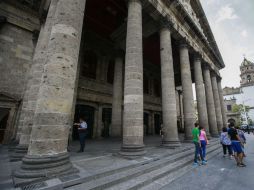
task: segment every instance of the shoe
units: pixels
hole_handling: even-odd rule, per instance
[[[202,165],[206,165],[208,163],[206,161],[202,161]]]
[[[77,152],[77,153],[81,153],[85,151],[80,150],[78,151]]]
[[[195,163],[194,161],[193,166],[198,166],[199,165],[196,161]]]
[[[203,161],[207,163],[209,161],[205,160]]]
[[[245,167],[247,166],[243,163],[238,164],[239,167]]]
[[[227,155],[223,155],[224,159],[226,156]]]

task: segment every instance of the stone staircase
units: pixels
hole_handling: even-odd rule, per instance
[[[81,184],[68,187],[65,187],[69,190],[84,190],[82,189],[91,190],[98,190],[102,189],[111,190],[120,190],[149,189],[159,189],[165,185],[171,182],[175,179],[179,177],[188,171],[192,168],[193,157],[194,147],[178,151],[176,151],[173,155],[169,155],[158,158],[142,163],[123,168],[121,168],[103,173],[98,174],[92,177],[88,180],[84,180]],[[221,150],[220,144],[219,144],[217,139],[210,140],[210,144],[207,149],[208,159],[218,154]]]
[[[175,180],[193,168],[192,164],[194,155],[194,146],[191,144],[186,144],[183,146],[168,153],[165,148],[165,153],[162,153],[157,156],[151,155],[148,160],[144,159],[141,161],[133,160],[132,164],[121,165],[117,167],[108,168],[92,174],[84,173],[80,172],[71,176],[65,176],[48,180],[47,181],[23,187],[22,189],[32,189],[51,190],[55,189],[80,190],[99,190],[103,189],[110,190],[133,190],[137,189],[148,190],[154,190],[159,189]],[[209,159],[221,152],[221,146],[218,139],[211,139],[207,149],[207,159]],[[204,165],[199,167],[205,167]]]

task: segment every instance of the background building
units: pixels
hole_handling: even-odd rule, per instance
[[[240,75],[241,79],[240,83],[240,87],[236,88],[232,88],[226,87],[223,90],[223,94],[224,96],[227,113],[228,120],[233,118],[232,114],[234,115],[230,109],[230,107],[233,108],[233,105],[236,104],[240,105],[241,104],[244,106],[248,106],[249,108],[249,112],[241,116],[244,124],[245,122],[246,124],[246,117],[254,121],[254,95],[253,97],[254,91],[254,63],[244,58],[243,62],[241,63],[240,68],[241,73]]]

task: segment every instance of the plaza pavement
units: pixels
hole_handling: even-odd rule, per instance
[[[162,188],[161,190],[253,190],[254,188],[254,136],[251,132],[250,136],[246,134],[247,139],[247,143],[245,149],[246,154],[247,156],[244,160],[247,166],[246,168],[241,168],[236,166],[235,160],[231,160],[228,158],[223,158],[222,149],[221,147],[221,154],[219,154],[215,157],[210,160],[206,166],[201,166],[194,169],[185,174],[181,177],[170,184]]]

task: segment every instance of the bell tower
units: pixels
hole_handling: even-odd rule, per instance
[[[240,69],[241,73],[240,75],[241,79],[240,83],[241,87],[252,86],[254,86],[254,63],[250,61],[245,58],[244,58],[243,62],[241,64]]]

